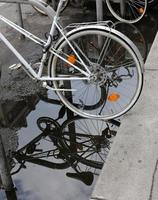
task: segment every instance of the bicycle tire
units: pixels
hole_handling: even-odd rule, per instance
[[[53,81],[54,87],[57,91],[56,92],[59,97],[64,104],[71,110],[79,115],[89,118],[102,119],[108,120],[119,117],[131,109],[138,99],[141,92],[143,83],[142,62],[142,58],[138,50],[132,42],[125,36],[119,32],[108,27],[97,26],[93,26],[89,25],[88,27],[81,27],[67,34],[67,37],[70,42],[75,41],[76,46],[76,41],[82,42],[81,44],[77,43],[77,48],[81,50],[83,55],[86,60],[85,62],[90,61],[87,65],[91,63],[95,66],[90,66],[99,77],[102,72],[104,82],[104,72],[108,74],[108,76],[113,76],[113,72],[108,73],[108,71],[114,70],[117,68],[112,68],[116,65],[118,70],[130,70],[136,74],[131,75],[131,79],[134,75],[136,83],[134,83],[128,79],[122,79],[120,85],[124,80],[126,86],[135,84],[134,93],[128,102],[127,101],[126,105],[122,106],[117,102],[110,102],[110,94],[114,94],[117,89],[120,91],[120,86],[118,82],[119,87],[115,87],[114,85],[109,88],[107,81],[105,81],[101,87],[108,87],[108,92],[106,96],[107,101],[102,104],[102,107],[94,110],[88,110],[84,109],[84,105],[93,104],[88,102],[94,100],[95,100],[94,106],[100,99],[100,87],[97,81],[97,83],[80,81],[74,83],[78,83],[78,88],[73,92],[67,96],[67,92],[59,91],[58,89],[63,82],[57,81]],[[75,70],[70,68],[68,69],[64,68],[64,63],[59,59],[55,56],[50,56],[49,63],[49,72],[51,77],[64,76],[65,70],[68,70],[67,76],[73,76],[77,74]],[[101,38],[103,46],[108,42],[108,46],[106,47],[106,52],[101,53],[105,54],[102,60],[102,66],[95,63],[95,62],[99,62],[98,57],[96,58],[98,46],[94,46],[91,44],[99,45],[96,39]],[[68,48],[67,41],[65,41],[65,38],[61,38],[56,47],[56,51],[62,53],[62,57],[65,54],[68,59],[70,49]],[[75,95],[85,95],[84,91],[85,92],[88,87],[92,89],[97,89],[98,97],[95,91],[88,92],[84,98],[88,97],[88,100],[84,99],[80,99]],[[112,106],[115,106],[113,105],[123,107],[118,111],[115,110],[117,109]],[[122,65],[127,62],[128,64],[132,63],[132,65],[128,66]],[[129,87],[126,93],[125,97],[126,97],[131,88]],[[73,81],[69,81],[71,84],[72,88],[74,89]],[[88,50],[89,56],[85,51],[83,54],[84,49]],[[66,53],[63,51],[66,45]],[[76,58],[76,64],[80,63]],[[113,77],[107,78],[113,81]],[[122,98],[123,94],[117,95]],[[105,50],[101,48],[99,52],[100,57],[100,51]],[[91,51],[93,46],[94,50],[92,53]],[[119,58],[120,63],[116,63],[118,60]],[[88,101],[86,102],[83,105],[83,101]],[[92,41],[90,39],[93,34]],[[115,53],[111,51],[115,49]],[[83,91],[82,88],[87,87]],[[122,58],[122,63],[120,66],[121,60]],[[86,47],[85,45],[91,45]],[[100,72],[96,72],[97,69]],[[82,47],[83,44],[83,50],[81,49]],[[82,68],[81,64],[79,67]],[[76,91],[79,93],[77,94]]]
[[[140,1],[132,0],[125,0],[127,1],[121,0],[106,0],[106,3],[109,10],[114,17],[118,20],[123,22],[134,23],[139,22],[137,21],[141,20],[145,13],[147,8],[147,0],[138,0]]]
[[[116,134],[119,125],[114,125],[114,123],[103,120],[86,119],[82,117],[78,116],[76,116],[71,119],[66,120],[62,125],[61,130],[62,128],[62,136],[63,140],[62,140],[70,151],[71,152],[73,152],[73,150],[71,150],[71,145],[73,149],[75,145],[78,148],[76,152],[74,151],[73,156],[78,162],[90,167],[98,169],[102,168],[105,161],[111,145],[113,138]],[[71,136],[74,137],[74,142],[71,138]],[[107,137],[110,133],[111,137]]]

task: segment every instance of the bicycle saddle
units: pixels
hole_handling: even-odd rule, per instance
[[[67,175],[68,177],[76,179],[81,181],[85,184],[90,186],[93,182],[94,178],[94,176],[92,172],[85,172],[71,173],[67,172],[69,173],[66,173],[66,177]]]

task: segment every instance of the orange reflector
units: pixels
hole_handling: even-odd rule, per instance
[[[143,14],[144,10],[143,8],[138,8],[137,10],[139,14]]]
[[[67,59],[67,61],[71,63],[71,64],[75,64],[76,60],[77,60],[75,55],[69,55]]]
[[[117,101],[120,97],[121,96],[117,93],[112,93],[112,94],[108,96],[108,100],[112,102],[113,102]]]

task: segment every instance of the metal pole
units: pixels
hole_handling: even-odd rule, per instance
[[[3,187],[6,193],[7,199],[10,200],[17,200],[16,194],[13,182],[11,177],[9,168],[6,155],[5,152],[5,150],[3,144],[1,134],[0,136],[0,173]]]
[[[18,25],[22,27],[23,28],[24,28],[22,16],[21,6],[20,3],[15,4],[17,5],[17,15]],[[22,39],[24,39],[25,37],[22,33],[20,37]]]
[[[97,17],[97,21],[103,21],[103,0],[96,0],[96,9]]]
[[[96,9],[97,17],[97,21],[103,21],[103,0],[96,0]],[[98,37],[98,47],[101,49],[103,42],[102,38],[99,36]]]
[[[125,8],[126,4],[125,0],[120,0],[120,5],[121,17],[124,17],[125,15]]]

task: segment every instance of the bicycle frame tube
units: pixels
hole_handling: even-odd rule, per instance
[[[43,65],[44,62],[47,56],[47,52],[43,54],[41,61],[41,62],[38,73],[35,72],[32,67],[23,57],[12,45],[5,37],[0,31],[0,41],[1,39],[4,43],[13,53],[20,61],[23,65],[24,70],[28,73],[31,77],[32,78],[43,81],[64,80],[85,80],[89,79],[89,72],[82,60],[77,53],[66,37],[64,33],[60,27],[57,23],[59,17],[60,9],[65,0],[60,0],[58,8],[56,14],[52,23],[50,32],[47,41],[42,40],[36,36],[17,25],[11,21],[0,15],[0,20],[7,24],[16,30],[24,35],[28,38],[42,47],[46,47],[51,44],[51,38],[53,37],[56,27],[58,28],[59,32],[63,35],[65,39],[68,43],[76,55],[78,56],[81,63],[84,64],[85,68],[87,72],[84,71],[79,68],[60,56],[59,54],[55,52],[55,49],[53,49],[53,45],[50,49],[50,53],[51,52],[62,60],[76,69],[86,76],[87,77],[49,77],[51,76],[42,77]],[[29,4],[34,5],[36,4],[37,5],[34,0],[28,0]],[[16,0],[12,1],[17,3],[22,1]],[[6,0],[9,2],[11,2],[11,0]],[[23,1],[22,2],[26,2],[25,0],[21,0]],[[47,11],[48,6],[45,8]],[[38,2],[38,5],[40,5],[40,2]],[[4,0],[0,0],[0,2],[2,1]]]

